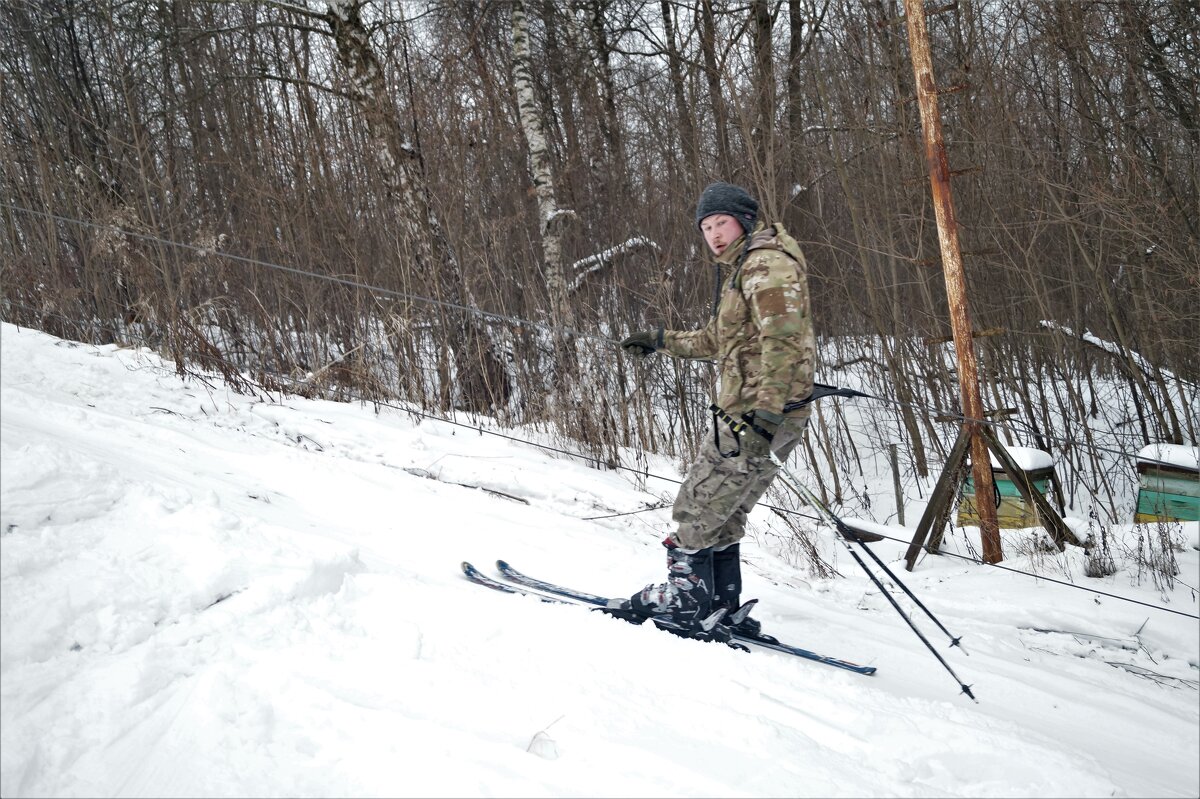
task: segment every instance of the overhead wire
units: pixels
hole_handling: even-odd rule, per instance
[[[387,296],[461,311],[494,321],[539,329],[551,333],[557,332],[581,339],[595,341],[611,345],[617,343],[616,339],[566,327],[488,311],[472,306],[368,284],[358,281],[228,252],[211,247],[183,242],[133,230],[109,223],[100,223],[29,208],[1,201],[0,206],[19,212],[94,229],[110,230],[147,241],[188,250],[207,256],[215,256],[238,262],[381,294]],[[959,411],[871,395],[867,399],[900,408],[907,408],[937,415],[943,423],[972,423],[1027,434],[1031,431],[1017,429],[1002,421],[969,417]],[[1031,432],[1046,440],[1061,444],[1071,444],[1127,458],[1130,453],[1040,431]],[[1160,465],[1173,465],[1169,462],[1141,457],[1143,461]],[[694,359],[702,363],[707,359]]]
[[[561,332],[578,338],[612,344],[618,343],[612,338],[482,310],[474,307],[372,285],[202,246],[131,230],[112,224],[95,222],[0,202],[0,207],[61,222],[77,224],[89,228],[111,230],[140,239],[251,265],[303,276],[403,299],[459,310],[492,320],[533,327],[548,332]],[[369,399],[347,392],[352,399],[381,406],[536,447],[559,454],[595,462],[600,458],[578,453],[491,430],[375,399]],[[1192,618],[1200,618],[1180,611],[1092,589],[1040,575],[949,552],[938,552],[944,555],[1103,595]],[[969,417],[961,413],[870,395],[864,399],[939,414],[948,422],[982,424],[1012,431],[1004,422]],[[1072,444],[1127,457],[1129,453],[1086,442],[1039,433],[1046,440]],[[616,468],[677,484],[682,481],[618,463]],[[10,301],[14,305],[79,325],[79,320]],[[820,522],[823,518],[765,504],[766,508]],[[588,518],[606,518],[661,509],[667,504],[621,514]],[[1175,464],[1139,456],[1142,461],[1164,465]],[[888,540],[909,543],[889,536],[881,536]],[[272,374],[276,378],[289,379],[282,375]]]
[[[350,392],[351,399],[439,422],[541,449],[550,452],[595,463],[600,459],[595,456],[587,455],[437,415],[413,408],[381,400],[369,399]],[[947,551],[939,551],[938,554],[980,565],[988,566],[1040,580],[1187,617],[1200,619],[1200,616],[1056,579],[1048,576],[993,563]],[[646,479],[651,478],[679,485],[681,480],[652,472],[646,469],[628,466],[617,461],[616,469],[635,473]],[[671,503],[660,503],[655,505],[626,512],[576,518],[586,521],[614,518],[669,508]],[[788,515],[806,519],[820,523],[825,521],[822,517],[766,503],[758,503],[764,508]],[[873,531],[883,539],[907,545],[908,541]],[[71,322],[76,321],[59,314],[47,314]],[[14,303],[30,310],[38,310],[20,304]],[[143,344],[148,343],[145,339],[141,339]],[[281,379],[283,375],[273,374]]]
[[[252,266],[261,267],[372,292],[387,296],[466,312],[483,318],[515,325],[533,327],[549,332],[561,331],[575,337],[606,342],[612,342],[608,338],[555,325],[523,319],[513,316],[486,311],[472,306],[368,284],[349,279],[228,252],[211,247],[173,240],[107,223],[99,223],[27,208],[0,201],[0,207],[61,222],[77,224],[84,227],[114,231],[146,241],[187,250],[206,256],[215,256]]]

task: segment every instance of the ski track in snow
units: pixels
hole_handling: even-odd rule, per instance
[[[900,544],[874,546],[964,644],[966,656],[916,613],[912,617],[981,701],[971,704],[847,556],[837,562],[846,579],[811,580],[763,547],[747,541],[747,585],[769,632],[814,651],[879,666],[876,677],[863,677],[799,659],[696,643],[571,607],[488,591],[462,580],[457,563],[467,557],[486,571],[501,556],[529,574],[597,593],[628,594],[659,575],[668,510],[588,523],[578,517],[640,508],[673,487],[651,480],[647,495],[626,472],[598,471],[525,445],[387,410],[291,398],[272,404],[178,377],[148,351],[78,345],[3,324],[0,408],[0,795],[82,796],[404,795],[409,796],[1196,796],[1200,791],[1200,710],[1194,685],[1200,670],[1197,621],[957,561],[926,557],[913,575],[902,571]],[[1195,596],[1179,585],[1169,596],[1124,574],[1091,582],[1077,552],[1057,557],[1076,582],[1196,614]],[[1195,524],[1184,526],[1179,581],[1198,584]],[[1130,671],[1145,667],[1169,679],[1165,686]]]

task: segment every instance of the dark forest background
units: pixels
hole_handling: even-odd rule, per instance
[[[575,0],[296,2],[8,0],[0,5],[0,305],[4,320],[78,340],[154,346],[186,372],[218,370],[239,390],[411,403],[428,412],[482,414],[551,432],[610,465],[625,445],[687,456],[705,424],[711,365],[628,362],[613,344],[633,328],[701,326],[711,310],[714,275],[693,222],[695,197],[716,178],[746,185],[805,247],[821,354],[818,381],[851,384],[892,401],[875,407],[878,449],[899,442],[907,474],[935,475],[958,427],[940,415],[959,408],[941,266],[901,3],[890,0]],[[1130,454],[1148,442],[1196,443],[1200,313],[1200,37],[1194,0],[959,2],[927,9],[986,404],[1010,412],[1007,442],[1039,446],[1065,461],[1068,490],[1102,488],[1106,448]],[[839,405],[829,405],[811,425],[806,445],[834,483],[863,464]]]

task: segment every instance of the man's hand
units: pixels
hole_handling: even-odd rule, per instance
[[[758,409],[742,416],[748,426],[742,429],[740,447],[745,454],[752,457],[771,459],[771,446],[775,434],[784,420],[782,416],[773,412],[762,409]]]
[[[627,354],[637,358],[644,358],[656,352],[657,349],[663,346],[663,327],[655,330],[639,331],[625,338],[620,344]]]

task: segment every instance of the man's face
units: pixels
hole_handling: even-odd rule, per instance
[[[714,214],[702,219],[700,226],[706,242],[715,256],[720,256],[733,242],[743,235],[743,228],[734,216],[726,214]]]

